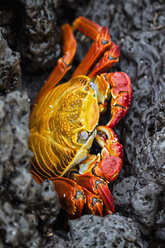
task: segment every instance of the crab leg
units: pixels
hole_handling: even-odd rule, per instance
[[[94,156],[96,155],[91,155],[79,165],[79,173],[82,174],[89,174],[103,179],[106,181],[111,182],[115,180],[118,176],[121,170],[122,166],[123,151],[122,146],[119,141],[116,135],[112,129],[106,126],[99,126],[96,128],[97,132],[96,139],[100,146],[103,148],[101,152],[101,157],[100,159],[100,155]]]
[[[86,202],[86,198],[84,194],[84,192],[81,186],[80,186],[74,181],[67,178],[61,177],[52,177],[54,178],[49,178],[53,183],[56,191],[58,194],[62,208],[66,210],[69,214],[79,216],[81,216],[82,211]],[[33,177],[37,183],[41,184],[44,181],[35,171],[31,170],[30,172],[32,173]]]
[[[65,24],[61,27],[62,33],[62,41],[63,57],[59,58],[55,67],[47,80],[41,89],[37,96],[35,100],[35,104],[39,103],[46,94],[53,88],[57,85],[57,84],[64,76],[71,67],[70,64],[72,61],[76,51],[76,46],[77,44],[75,39],[71,28],[70,25],[66,24]]]
[[[113,213],[115,208],[115,204],[111,193],[106,182],[102,179],[98,177],[89,174],[85,174],[81,175],[76,173],[72,175],[74,179],[78,184],[87,189],[94,194],[100,197],[102,200],[104,204],[105,210],[104,209],[105,214],[111,214]]]
[[[120,52],[119,50],[119,46],[117,45],[113,42],[112,41],[110,49],[103,54],[103,56],[90,72],[88,75],[89,78],[91,78],[101,73],[103,73],[109,70],[113,65],[119,61]]]
[[[92,193],[88,190],[87,189],[80,186],[74,181],[70,179],[62,177],[52,177],[54,178],[49,178],[53,183],[56,191],[58,194],[62,208],[66,210],[70,215],[74,215],[78,217],[81,216],[84,205],[86,209],[86,211],[90,214],[95,214],[101,216],[103,215],[103,203],[101,199],[96,195]],[[44,181],[35,171],[31,170],[32,175],[36,182],[40,184]]]
[[[73,74],[72,77],[74,77],[78,75],[86,75],[90,69],[94,64],[102,55],[106,50],[110,48],[112,43],[110,39],[110,36],[108,32],[108,28],[106,27],[102,27],[95,23],[83,17],[80,17],[76,19],[73,24],[73,29],[77,29],[89,37],[94,41],[91,46],[89,50],[86,55]]]

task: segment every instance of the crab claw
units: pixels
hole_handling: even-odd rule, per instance
[[[81,175],[75,173],[73,176],[74,180],[80,185],[88,190],[94,194],[100,197],[104,204],[105,210],[104,209],[105,214],[111,214],[113,213],[115,209],[115,205],[112,194],[111,193],[106,182],[102,179],[93,175],[89,174],[85,174]]]
[[[98,126],[97,128],[97,132],[96,139],[100,146],[103,148],[101,154],[101,161],[98,163],[96,165],[93,169],[95,174],[96,175],[103,178],[104,179],[110,181],[110,182],[115,180],[118,176],[121,170],[122,166],[123,151],[122,146],[119,142],[119,141],[116,135],[112,129],[106,126]]]
[[[114,73],[109,73],[105,75],[106,80],[110,83],[111,87],[111,93],[112,97],[111,104],[111,110],[112,118],[108,124],[107,125],[107,126],[112,128],[116,126],[120,120],[124,117],[128,110],[132,99],[132,91],[130,77],[129,79],[128,75],[123,72],[116,72]]]

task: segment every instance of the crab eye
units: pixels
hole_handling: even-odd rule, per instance
[[[88,132],[86,131],[80,131],[78,135],[78,140],[76,140],[80,143],[85,143],[88,138]]]

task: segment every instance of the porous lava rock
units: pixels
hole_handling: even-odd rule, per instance
[[[144,247],[141,239],[141,235],[139,230],[136,224],[131,219],[121,216],[115,215],[109,215],[103,218],[98,216],[93,216],[87,215],[83,216],[79,219],[70,221],[70,234],[73,241],[71,245],[72,248],[83,248],[88,247],[95,248],[105,247],[103,248],[116,247],[125,247],[140,248]]]
[[[111,0],[106,0],[102,2],[98,0],[82,1],[69,0],[61,1],[57,9],[57,1],[21,0],[16,1],[8,8],[8,3],[13,1],[8,0],[0,9],[1,44],[0,55],[1,74],[0,81],[2,86],[0,90],[3,94],[19,86],[20,68],[19,51],[22,58],[21,68],[23,72],[22,83],[22,88],[27,90],[28,94],[17,91],[0,98],[0,137],[1,141],[0,156],[0,247],[78,247],[117,247],[138,247],[163,248],[165,239],[165,197],[164,184],[165,180],[164,169],[165,163],[164,152],[165,132],[164,128],[165,120],[165,68],[164,64],[165,58],[165,5],[164,0],[155,1],[151,0],[140,1],[134,0],[119,1]],[[129,112],[115,129],[124,150],[124,163],[118,179],[110,185],[115,201],[117,214],[101,218],[96,216],[84,216],[79,219],[70,221],[69,243],[59,238],[54,232],[54,228],[58,230],[58,226],[54,227],[54,221],[59,211],[59,202],[51,182],[47,181],[41,186],[36,184],[29,173],[31,154],[28,148],[28,122],[30,109],[28,96],[32,103],[34,98],[54,65],[60,50],[57,44],[60,37],[57,29],[56,19],[59,26],[66,22],[70,23],[79,15],[85,16],[102,25],[108,26],[112,41],[120,45],[121,56],[118,64],[113,67],[110,71],[124,71],[131,77],[133,91],[133,100]],[[81,43],[78,47],[75,62],[72,69],[82,60],[89,46],[89,40],[77,32],[76,36]],[[106,112],[101,118],[106,125],[107,117]],[[91,150],[97,153],[98,148],[94,146]],[[48,70],[45,75],[46,66]],[[33,71],[32,75],[28,70]]]
[[[24,63],[26,63],[26,69],[31,71],[40,68],[44,69],[45,68],[49,68],[55,64],[57,51],[59,51],[59,47],[56,46],[57,41],[59,36],[58,30],[56,22],[56,16],[57,0],[37,1],[39,0],[20,0],[24,7],[23,25],[21,35],[21,44],[20,42],[21,49],[21,53]]]
[[[60,208],[59,201],[52,182],[48,180],[43,182],[41,186],[35,182],[29,170],[30,168],[30,161],[32,154],[28,147],[28,141],[29,131],[28,127],[30,110],[30,103],[27,94],[19,91],[14,91],[0,98],[0,138],[1,142],[0,151],[0,225],[0,238],[7,248],[9,246],[16,247],[40,247],[41,243],[41,233],[47,233],[50,231],[52,222],[55,220]]]
[[[8,92],[17,88],[20,82],[21,71],[20,62],[20,54],[17,52],[12,51],[7,42],[4,38],[3,35],[3,28],[0,28],[0,93],[4,93]]]

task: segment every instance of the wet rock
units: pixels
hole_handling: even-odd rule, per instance
[[[5,233],[5,242],[9,244],[13,247],[29,247],[29,245],[33,245],[30,247],[39,247],[40,239],[37,229],[36,230],[37,225],[37,221],[34,215],[29,214],[25,214],[25,211],[23,211],[22,206],[16,206],[15,208],[8,202],[4,202],[0,207],[1,208],[0,213],[0,228],[3,233]]]
[[[0,124],[1,124],[0,129],[1,144],[0,155],[0,161],[3,165],[5,179],[9,178],[10,174],[15,171],[15,166],[22,167],[29,169],[29,161],[32,155],[32,154],[28,148],[28,141],[29,131],[28,127],[29,119],[30,108],[28,100],[28,97],[26,93],[20,93],[19,91],[15,91],[10,93],[5,97],[0,97],[0,105],[1,109],[0,111],[1,115]]]
[[[164,152],[165,148],[165,129],[164,127],[161,131],[157,132],[151,137],[147,139],[144,141],[144,145],[142,153],[138,155],[137,156],[133,163],[135,167],[135,173],[142,179],[149,181],[155,182],[164,186],[165,186],[165,156]]]
[[[137,179],[135,177],[131,176],[132,177],[125,178],[119,182],[116,182],[113,187],[113,197],[117,206],[123,207],[124,211],[129,212],[130,212],[130,208],[132,196],[134,192],[135,188],[135,186],[137,183]]]
[[[0,27],[0,92],[3,93],[8,92],[17,88],[20,82],[21,69],[20,66],[20,54],[17,52],[12,51],[9,47],[6,41],[3,37],[2,33],[2,29]]]
[[[156,215],[158,211],[158,196],[159,196],[161,192],[161,188],[157,185],[153,183],[150,183],[143,187],[138,185],[137,186],[135,191],[133,195],[131,200],[132,202],[133,211],[137,219],[144,225],[149,228],[154,226],[156,221]]]
[[[46,248],[44,247],[49,248],[66,248],[70,246],[68,246],[69,242],[70,241],[65,242],[65,241],[55,234],[54,233],[52,237],[48,237],[44,238],[42,244],[41,248]]]
[[[26,62],[26,70],[30,71],[39,68],[43,68],[50,67],[54,65],[56,60],[56,55],[57,49],[59,55],[59,47],[55,45],[59,39],[59,34],[57,34],[56,13],[57,4],[57,0],[51,0],[45,1],[21,0],[21,2],[24,6],[24,12],[22,32],[21,43],[21,52],[24,62]]]
[[[18,4],[17,0],[15,1],[15,5],[12,0],[4,1],[6,0],[1,0],[0,7],[0,27],[2,28],[1,30],[4,38],[7,42],[10,48],[12,49],[16,48],[16,31],[17,29],[18,23],[19,13],[21,12],[17,12],[19,8],[18,9]],[[17,25],[15,25],[16,23]]]
[[[134,247],[144,247],[141,238],[140,232],[136,224],[130,219],[120,216],[114,215],[110,215],[103,218],[102,217],[86,215],[77,220],[70,221],[70,229],[71,227],[70,234],[73,241],[71,248],[77,247],[75,248],[96,247]]]
[[[27,94],[19,91],[14,91],[0,98],[0,145],[1,143],[0,152],[0,170],[1,174],[0,179],[0,192],[1,196],[0,203],[0,228],[2,235],[2,240],[4,244],[12,245],[12,247],[40,247],[41,243],[41,233],[46,233],[50,232],[50,227],[55,220],[59,212],[60,208],[59,201],[52,182],[50,181],[44,181],[41,186],[35,182],[29,170],[30,168],[30,161],[32,154],[28,147],[28,143],[29,131],[28,127],[30,110],[30,106]]]

